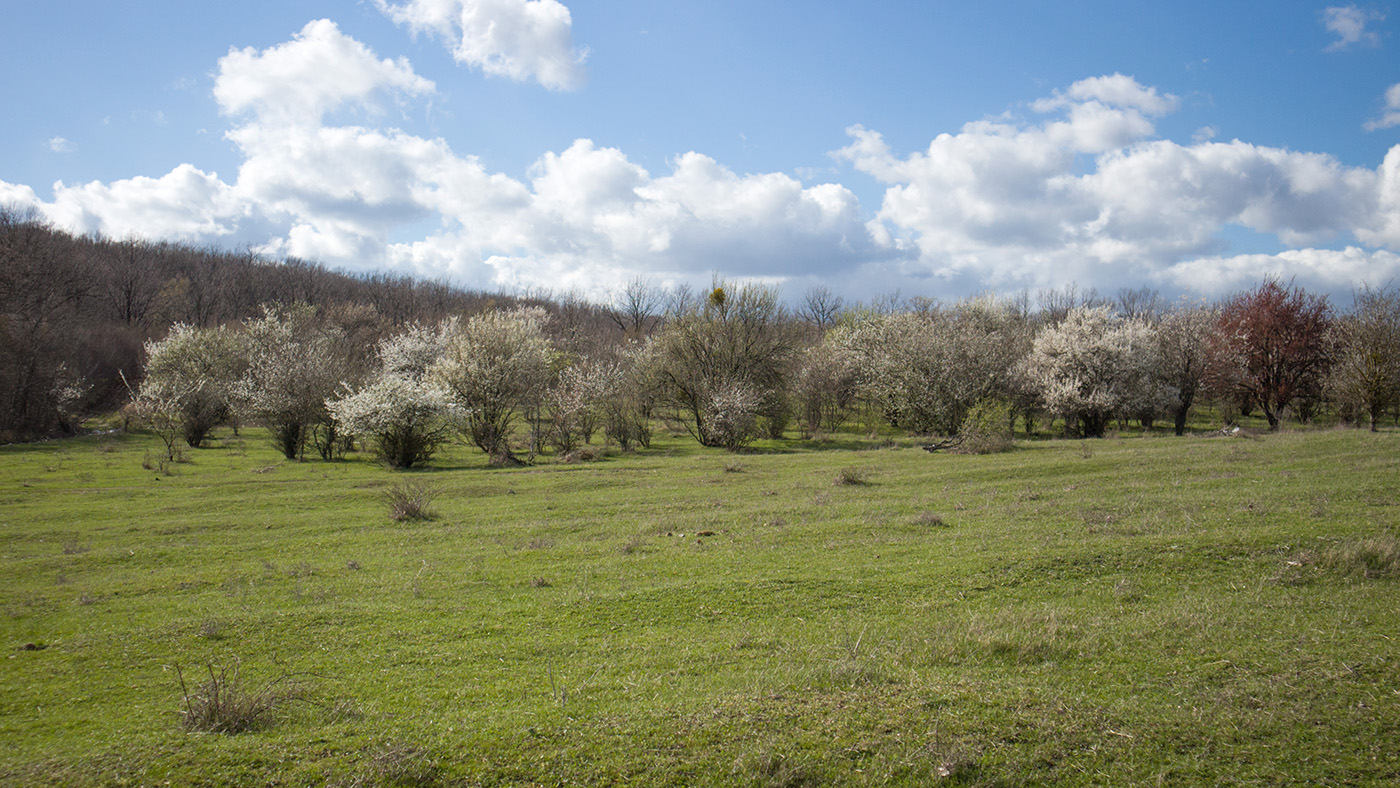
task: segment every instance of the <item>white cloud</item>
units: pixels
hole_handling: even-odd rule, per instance
[[[1085,79],[1030,105],[1031,119],[980,120],[933,139],[923,151],[898,155],[875,130],[855,126],[837,158],[886,185],[874,218],[841,183],[808,184],[783,173],[742,174],[699,152],[683,152],[654,174],[619,150],[579,138],[562,151],[544,152],[521,178],[488,170],[478,158],[455,151],[449,144],[373,123],[384,102],[431,94],[435,88],[404,60],[385,60],[323,19],[306,25],[291,41],[262,50],[233,50],[219,62],[214,95],[233,125],[226,134],[244,158],[232,183],[187,164],[161,177],[54,186],[52,202],[42,202],[29,187],[0,183],[0,202],[38,206],[51,221],[73,231],[198,241],[255,242],[268,251],[358,270],[387,265],[476,287],[575,287],[597,294],[641,272],[660,282],[705,280],[710,272],[800,285],[820,280],[862,297],[903,285],[929,295],[1074,283],[1105,288],[1154,282],[1206,292],[1235,286],[1262,273],[1304,274],[1323,284],[1384,280],[1400,249],[1400,145],[1375,170],[1345,166],[1333,157],[1199,137],[1190,145],[1157,138],[1153,120],[1175,109],[1179,99],[1119,74]],[[1233,225],[1302,248],[1280,254],[1232,256],[1222,234]],[[459,2],[411,5],[457,17]],[[1351,244],[1341,252],[1317,248],[1325,244]]]
[[[1396,83],[1387,89],[1384,97],[1385,107],[1382,114],[1379,118],[1366,122],[1363,126],[1364,130],[1371,131],[1400,126],[1400,83]]]
[[[1146,116],[1174,108],[1175,99],[1138,86],[1129,77],[1115,76],[1082,81],[1031,106],[1039,112],[1058,113],[1035,124],[980,121],[934,139],[926,150],[901,157],[891,151],[878,133],[857,126],[849,130],[853,141],[836,155],[888,185],[872,234],[892,245],[903,242],[920,250],[919,265],[927,275],[950,282],[1001,288],[1053,286],[1069,282],[1128,283],[1154,278],[1181,261],[1210,258],[1224,245],[1221,232],[1231,225],[1274,236],[1286,245],[1309,245],[1351,237],[1363,243],[1400,248],[1400,147],[1393,151],[1380,171],[1347,167],[1330,156],[1257,146],[1238,141],[1220,143],[1201,139],[1188,146],[1156,138]]]
[[[556,90],[569,90],[579,88],[584,80],[583,63],[588,53],[574,49],[570,9],[555,0],[412,0],[400,5],[391,5],[385,0],[375,0],[377,6],[396,23],[407,26],[415,33],[427,31],[445,40],[457,61],[482,69],[485,73],[521,81],[533,78],[545,87]]]
[[[61,136],[56,136],[48,140],[48,146],[50,150],[55,153],[68,153],[73,152],[76,148],[72,142]]]
[[[1368,24],[1373,21],[1383,21],[1386,14],[1373,10],[1364,10],[1352,4],[1347,6],[1336,6],[1326,8],[1323,13],[1323,19],[1326,29],[1337,36],[1337,40],[1328,46],[1324,51],[1341,51],[1358,44],[1377,46],[1381,41],[1378,33],[1366,29]]]
[[[308,22],[292,41],[259,52],[253,48],[233,49],[220,61],[213,93],[223,113],[234,116],[253,114],[263,123],[317,124],[325,114],[348,104],[364,109],[375,109],[377,96],[386,91],[415,95],[430,94],[436,89],[433,83],[417,75],[406,60],[380,60],[363,44],[343,34],[335,23],[324,19]]]
[[[1400,255],[1385,250],[1366,250],[1351,245],[1341,250],[1307,248],[1288,250],[1275,254],[1251,254],[1222,257],[1218,256],[1197,258],[1174,264],[1158,272],[1153,278],[1153,283],[1186,291],[1219,294],[1253,287],[1266,276],[1296,281],[1300,285],[1320,292],[1344,292],[1363,283],[1382,284],[1400,278]]]
[[[40,204],[49,221],[78,233],[96,233],[117,238],[135,235],[151,238],[186,240],[215,238],[232,234],[248,209],[215,174],[204,172],[184,163],[160,178],[138,177],[105,184],[96,181],[74,186],[55,183],[53,203]]]

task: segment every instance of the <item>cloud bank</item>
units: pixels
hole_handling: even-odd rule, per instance
[[[419,137],[384,123],[389,109],[431,99],[437,87],[405,60],[383,58],[327,20],[315,20],[284,43],[264,49],[233,49],[218,62],[213,96],[231,125],[225,135],[243,157],[232,182],[187,163],[162,176],[54,186],[52,201],[41,200],[30,187],[0,182],[0,202],[35,205],[55,224],[76,232],[257,246],[268,254],[312,259],[351,269],[391,268],[477,287],[579,288],[596,296],[642,272],[656,281],[705,281],[711,271],[803,286],[819,280],[860,298],[895,289],[940,296],[1081,284],[1106,290],[1142,284],[1212,294],[1250,285],[1264,275],[1296,276],[1306,285],[1340,293],[1360,281],[1385,282],[1400,272],[1400,145],[1375,169],[1347,166],[1330,156],[1198,136],[1190,145],[1160,138],[1154,123],[1179,108],[1179,98],[1119,73],[1085,78],[999,118],[972,121],[911,154],[892,150],[878,130],[853,125],[835,160],[884,189],[880,206],[863,206],[850,188],[838,183],[809,184],[785,173],[738,173],[699,151],[675,155],[664,172],[649,172],[620,150],[585,139],[540,155],[522,178],[492,171],[442,138]],[[382,8],[403,25],[461,38],[492,7],[517,31],[553,30],[552,35],[510,35],[522,73],[554,87],[573,83],[525,52],[569,52],[567,8],[542,0],[494,4],[420,1]],[[1225,237],[1243,230],[1287,248],[1277,253],[1235,253]],[[577,67],[578,56],[547,61]]]

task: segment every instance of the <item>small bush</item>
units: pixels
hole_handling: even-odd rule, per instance
[[[401,482],[393,485],[384,493],[389,505],[389,515],[392,520],[400,522],[410,520],[430,520],[436,516],[430,506],[431,502],[437,497],[437,492],[426,483],[416,482]]]
[[[869,484],[869,477],[868,473],[865,469],[856,467],[848,467],[842,469],[835,478],[834,484],[840,486],[857,486]]]
[[[957,448],[958,453],[973,454],[988,454],[1009,451],[1013,445],[1011,410],[1009,404],[998,400],[982,400],[975,404],[968,412],[959,431],[960,442]]]
[[[230,670],[206,665],[207,679],[191,691],[179,666],[175,666],[181,689],[183,705],[181,726],[188,731],[234,734],[262,729],[275,722],[275,710],[281,702],[300,696],[296,691],[279,691],[278,687],[284,683],[285,675],[259,690],[249,690],[242,682],[237,664]]]

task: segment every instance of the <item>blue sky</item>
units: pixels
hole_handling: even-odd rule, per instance
[[[778,283],[790,297],[821,283],[858,300],[889,292],[944,297],[1078,284],[1110,293],[1125,285],[1217,296],[1275,274],[1341,296],[1363,281],[1382,285],[1400,272],[1400,12],[1385,4],[1037,2],[711,2],[504,0],[397,0],[220,3],[7,2],[0,36],[0,101],[12,110],[0,128],[0,202],[33,206],[66,230],[253,248],[351,270],[394,270],[482,288],[578,289],[597,298],[638,274],[660,284],[708,281],[712,273]]]

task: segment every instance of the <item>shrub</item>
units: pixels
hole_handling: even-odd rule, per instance
[[[985,454],[1009,451],[1013,445],[1011,428],[1012,418],[1010,405],[1004,401],[994,400],[982,400],[970,408],[959,432],[960,443],[957,450],[961,453],[976,454]]]
[[[869,482],[868,472],[864,469],[856,467],[849,467],[841,469],[833,483],[840,486],[856,486],[868,484]]]
[[[175,670],[181,687],[183,705],[181,726],[188,731],[234,734],[256,730],[266,727],[275,721],[275,710],[281,702],[301,697],[295,688],[278,690],[285,684],[286,676],[281,676],[259,690],[249,690],[241,681],[239,667],[215,669],[212,665],[206,665],[207,678],[191,691],[178,663]]]
[[[409,520],[429,520],[436,516],[429,506],[438,493],[424,482],[404,482],[392,485],[385,493],[385,497],[389,503],[389,517],[398,522]]]

